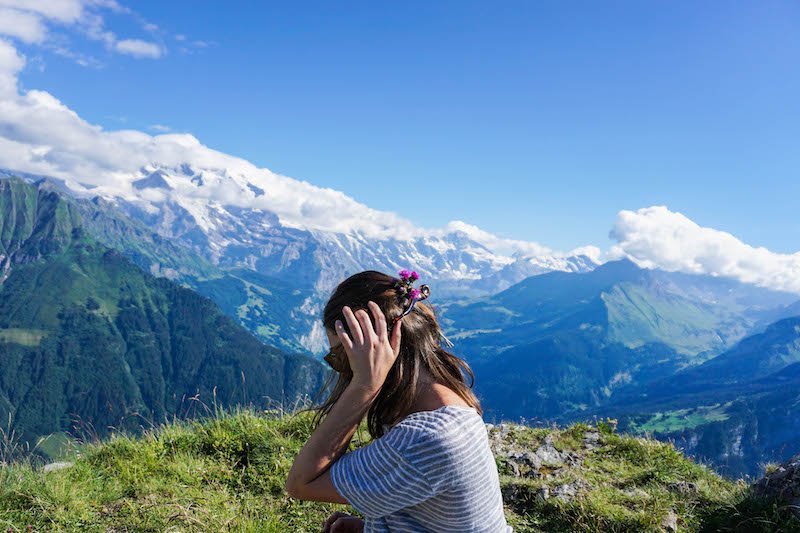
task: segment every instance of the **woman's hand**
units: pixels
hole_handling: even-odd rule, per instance
[[[364,528],[364,523],[361,519],[342,512],[335,512],[327,519],[323,525],[323,529],[322,533],[362,533]]]
[[[359,310],[354,313],[349,307],[345,306],[343,310],[344,317],[347,322],[352,337],[345,331],[341,321],[335,321],[336,333],[342,344],[347,354],[353,375],[351,382],[352,386],[361,387],[370,392],[377,393],[383,384],[399,353],[401,337],[401,320],[397,321],[393,329],[390,339],[385,315],[377,304],[370,301],[368,306],[375,320],[374,329],[368,313],[364,310]]]

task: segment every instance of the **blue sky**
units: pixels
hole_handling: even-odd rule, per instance
[[[419,224],[435,227],[459,218],[504,237],[534,240],[561,250],[584,244],[605,245],[617,211],[663,204],[703,225],[729,231],[746,242],[784,253],[799,250],[800,142],[800,5],[796,2],[426,2],[385,3],[141,2],[129,5],[138,15],[107,15],[105,25],[119,34],[156,42],[164,52],[157,60],[111,54],[103,45],[64,27],[64,44],[98,64],[84,67],[44,46],[20,45],[29,62],[19,79],[23,89],[47,89],[84,118],[109,129],[132,128],[147,130],[156,124],[195,134],[203,143],[290,176],[340,190],[374,208],[393,210]]]

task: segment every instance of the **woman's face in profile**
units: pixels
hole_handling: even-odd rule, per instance
[[[347,359],[347,355],[343,348],[340,340],[336,334],[330,330],[326,328],[326,333],[330,348],[329,352],[323,359],[337,372],[341,373],[348,369],[349,369],[349,363]]]

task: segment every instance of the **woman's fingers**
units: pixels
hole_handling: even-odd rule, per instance
[[[348,516],[337,519],[331,526],[330,533],[363,533],[363,521],[356,517]]]
[[[331,527],[337,520],[341,518],[351,516],[347,514],[339,511],[337,511],[330,515],[323,524],[323,533],[330,533]]]
[[[335,323],[336,333],[345,350],[348,355],[352,352],[353,346],[353,342],[350,337],[345,330],[341,321],[337,320]]]
[[[356,311],[355,315],[361,325],[361,329],[363,334],[364,344],[371,344],[373,340],[377,340],[377,336],[374,329],[371,321],[367,312],[362,309]]]
[[[336,324],[337,334],[346,348],[351,370],[353,374],[351,382],[377,391],[382,387],[387,375],[399,354],[400,348],[400,322],[395,323],[390,338],[386,318],[380,307],[374,301],[370,301],[366,304],[369,309],[359,309],[354,312],[346,305],[343,309],[343,313],[349,325],[352,339],[349,344],[347,337],[341,330],[342,326],[340,322]]]
[[[383,312],[377,304],[373,301],[369,301],[368,304],[374,318],[376,332],[378,339],[382,342],[387,339],[388,334],[386,318]]]
[[[342,311],[349,328],[352,339],[354,345],[364,345],[365,336],[360,325],[358,320],[349,306],[344,306]]]

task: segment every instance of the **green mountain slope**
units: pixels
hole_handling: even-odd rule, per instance
[[[0,180],[0,196],[3,200],[3,240],[6,280],[0,285],[0,417],[6,421],[10,414],[15,429],[27,439],[72,428],[76,420],[81,428],[105,434],[110,426],[130,428],[203,409],[201,402],[222,404],[247,403],[266,405],[272,402],[291,404],[320,388],[325,371],[319,363],[307,357],[288,354],[266,346],[229,318],[210,300],[165,279],[146,274],[121,254],[97,243],[83,231],[79,214],[56,193],[13,180]]]
[[[729,473],[756,475],[764,462],[784,460],[800,448],[800,316],[777,321],[763,332],[744,339],[730,350],[703,364],[652,384],[646,391],[636,389],[622,393],[612,404],[603,407],[603,412],[619,416],[625,429],[673,440],[687,451]]]
[[[698,367],[688,370],[672,381],[678,388],[677,392],[689,385],[707,387],[715,386],[720,387],[736,383],[752,381],[782,370],[791,365],[800,362],[800,317],[790,317],[769,325],[764,332],[744,339],[728,351]]]
[[[498,346],[515,345],[559,331],[580,328],[601,328],[607,342],[617,342],[632,348],[648,343],[663,343],[692,358],[718,354],[741,339],[766,317],[773,318],[775,312],[797,301],[797,296],[746,285],[735,281],[712,277],[642,269],[627,260],[605,263],[593,271],[585,273],[553,272],[529,278],[492,297],[465,302],[453,302],[443,307],[446,322],[453,337],[465,340],[460,344],[476,352],[473,356],[492,356]]]
[[[295,312],[313,292],[313,286],[287,277],[278,278],[264,275],[252,270],[213,264],[203,257],[202,248],[195,249],[181,242],[164,238],[141,222],[130,218],[112,204],[98,197],[89,199],[61,197],[72,204],[82,217],[82,226],[91,237],[106,246],[119,251],[147,272],[179,282],[212,299],[228,315],[260,339],[268,344],[290,352],[307,352],[300,339],[310,330],[311,317]],[[40,182],[39,187],[54,187],[46,182]]]
[[[166,239],[142,222],[129,217],[112,203],[99,197],[87,198],[75,197],[56,181],[41,179],[34,181],[13,178],[6,187],[18,192],[27,184],[32,184],[43,193],[54,193],[53,198],[74,217],[79,217],[81,229],[96,242],[121,253],[142,269],[158,277],[163,277],[184,285],[213,300],[229,316],[267,344],[289,352],[308,352],[301,340],[312,327],[313,316],[296,312],[314,292],[311,280],[294,280],[290,277],[277,278],[260,274],[252,270],[222,265],[214,265],[205,258],[200,247],[196,249],[181,241]],[[1,207],[4,218],[10,219],[16,216],[9,208]],[[4,262],[2,248],[0,248],[0,277]]]
[[[490,298],[441,306],[448,336],[456,342],[456,349],[466,356],[478,375],[476,387],[486,402],[489,416],[534,419],[570,416],[579,418],[582,411],[607,403],[621,390],[646,387],[686,367],[699,364],[728,348],[768,318],[778,315],[798,297],[715,278],[641,269],[628,261],[610,262],[589,273],[552,273],[531,277]]]
[[[215,301],[225,313],[266,343],[287,351],[298,352],[308,352],[301,342],[302,338],[311,327],[314,316],[298,311],[313,292],[312,288],[298,285],[290,280],[267,276],[251,270],[234,268],[220,271],[217,275],[204,278],[195,278],[186,280],[186,284],[205,296]]]

